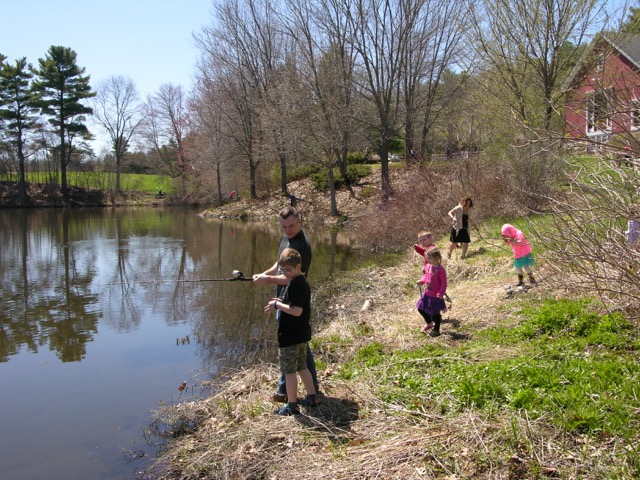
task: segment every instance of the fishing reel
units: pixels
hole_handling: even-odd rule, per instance
[[[232,274],[234,278],[243,278],[244,276],[243,272],[242,272],[238,270],[233,270]]]

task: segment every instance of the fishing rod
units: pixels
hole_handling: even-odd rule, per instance
[[[129,282],[124,282],[110,283],[106,285],[111,285],[134,284],[134,283],[141,284],[156,284],[179,283],[187,283],[210,282],[221,282],[226,281],[230,282],[235,281],[248,281],[252,282],[253,278],[249,277],[245,277],[241,271],[237,270],[233,270],[232,277],[226,278],[216,278],[194,279],[161,280],[155,281],[149,281],[137,282],[133,281]]]
[[[253,281],[253,278],[249,277],[245,277],[241,271],[235,270],[232,273],[233,276],[229,278],[202,279],[184,279],[174,281],[180,283],[187,283],[204,282],[227,281]]]

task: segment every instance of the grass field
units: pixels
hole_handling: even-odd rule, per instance
[[[133,174],[126,173],[121,175],[121,188],[125,191],[135,191],[151,193],[156,193],[160,190],[166,193],[171,193],[172,187],[172,183],[170,177],[163,175]],[[68,186],[76,186],[84,188],[95,189],[106,191],[114,189],[115,183],[115,174],[106,172],[84,172],[72,171],[67,173]],[[60,178],[59,174],[44,173],[38,172],[27,173],[27,182],[34,183],[60,183]],[[0,176],[0,180],[9,181],[18,181],[18,175],[13,173]]]

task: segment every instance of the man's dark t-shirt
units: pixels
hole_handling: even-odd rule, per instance
[[[301,270],[306,277],[308,274],[312,258],[312,253],[311,246],[303,230],[301,230],[297,235],[290,239],[285,235],[281,236],[277,258],[278,260],[282,252],[287,247],[295,249],[300,253],[302,262],[301,265]],[[276,288],[276,297],[281,298],[282,291],[284,290],[285,286],[279,284]],[[278,267],[278,273],[281,273],[280,269]]]
[[[311,294],[309,285],[306,279],[303,275],[299,275],[290,282],[285,288],[282,303],[292,306],[301,307],[303,310],[301,315],[297,317],[288,314],[282,311],[278,311],[278,343],[280,348],[286,347],[307,342],[311,340],[310,312]]]

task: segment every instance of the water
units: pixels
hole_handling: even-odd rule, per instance
[[[274,320],[261,310],[273,293],[270,286],[256,286],[249,282],[180,281],[230,278],[236,268],[249,276],[273,265],[280,233],[275,217],[272,225],[201,219],[194,211],[150,209],[97,209],[65,210],[0,210],[0,383],[3,387],[0,396],[0,478],[14,480],[41,479],[133,479],[140,475],[158,451],[160,440],[149,434],[150,412],[161,403],[172,404],[203,397],[198,381],[214,378],[219,371],[260,361],[276,361],[277,351]],[[347,239],[306,226],[315,251],[309,277],[311,284],[352,266],[356,260]],[[186,379],[188,388],[181,392],[177,387]]]

